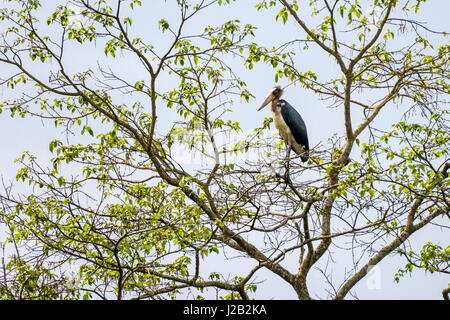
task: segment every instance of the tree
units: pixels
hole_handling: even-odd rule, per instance
[[[54,139],[48,143],[52,158],[47,166],[27,151],[17,160],[22,166],[15,179],[30,185],[29,194],[16,194],[12,185],[4,185],[0,217],[10,236],[4,245],[15,250],[3,265],[2,298],[50,299],[55,298],[151,299],[183,296],[204,298],[211,290],[226,299],[250,299],[257,288],[256,276],[264,268],[290,285],[301,299],[312,298],[306,279],[315,267],[324,274],[329,298],[344,299],[373,266],[396,253],[415,259],[413,253],[407,255],[408,239],[418,230],[449,224],[449,140],[448,110],[442,107],[449,90],[449,45],[445,43],[446,33],[431,30],[441,42],[434,45],[424,34],[431,31],[423,24],[407,17],[418,13],[424,1],[376,0],[366,2],[331,0],[302,2],[256,1],[255,14],[268,10],[282,25],[292,21],[304,36],[269,49],[256,42],[255,27],[232,19],[216,26],[202,26],[193,32],[190,23],[220,6],[239,5],[239,1],[170,1],[164,6],[179,13],[176,23],[162,17],[157,23],[164,42],[146,28],[136,28],[135,14],[144,4],[137,0],[99,1],[76,0],[67,5],[44,4],[36,0],[11,1],[1,12],[2,37],[0,63],[12,71],[2,80],[17,97],[1,102],[0,111],[16,116],[36,116],[66,131],[66,139]],[[241,123],[233,118],[233,101],[248,103],[254,96],[234,65],[237,60],[250,72],[256,63],[273,67],[276,82],[283,78],[298,84],[340,110],[345,131],[314,147],[308,165],[292,159],[289,180],[280,168],[284,160],[278,153],[283,143],[268,136],[271,119],[240,139],[223,141],[220,137],[241,134]],[[298,66],[301,56],[312,50],[325,53],[324,63],[338,65],[339,74],[329,76]],[[334,283],[326,259],[350,253],[357,257],[340,284]],[[448,273],[448,246],[445,254],[435,254],[429,264],[414,263],[418,267]],[[405,115],[389,128],[374,125],[376,118],[397,106]],[[205,166],[187,164],[175,154],[184,145],[185,154],[199,154],[209,161]],[[234,255],[246,260],[236,275],[228,276],[227,267]],[[204,273],[204,266],[217,255],[226,261],[213,272]],[[83,49],[91,50],[75,68],[70,60]],[[134,71],[126,73],[115,71],[124,64]],[[441,246],[429,244],[430,250],[444,250]],[[77,272],[66,272],[70,265]],[[332,247],[342,248],[337,254]]]

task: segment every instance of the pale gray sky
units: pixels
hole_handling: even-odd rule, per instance
[[[0,159],[0,174],[5,183],[15,180],[15,172],[19,167],[13,162],[26,149],[40,158],[43,163],[51,156],[48,149],[48,142],[57,137],[61,138],[62,128],[54,129],[52,122],[44,123],[38,118],[10,118],[7,111],[0,115],[0,147],[2,151]],[[441,299],[441,291],[450,280],[448,276],[426,274],[422,271],[416,271],[402,278],[399,284],[394,283],[394,273],[405,264],[405,260],[397,257],[384,259],[372,273],[381,280],[377,282],[370,282],[370,275],[358,283],[353,291],[362,299]],[[275,22],[273,11],[256,11],[253,7],[256,1],[240,1],[237,4],[207,11],[187,25],[186,32],[202,30],[206,25],[216,25],[230,19],[239,19],[243,23],[249,23],[258,27],[255,42],[271,47],[296,38],[305,38],[292,19],[285,25]],[[344,132],[342,114],[339,109],[327,109],[327,104],[311,93],[297,86],[290,86],[286,91],[284,96],[300,113],[307,124],[310,145],[315,145],[328,139],[332,134]],[[249,103],[235,101],[233,117],[240,121],[241,127],[246,130],[260,126],[264,118],[270,116],[268,109],[257,113],[256,109],[274,84],[274,69],[258,63],[251,72],[241,67],[241,60],[235,59],[228,62],[236,68],[236,72],[245,81],[256,98]],[[158,31],[158,20],[163,16],[172,26],[178,23],[178,14],[174,14],[175,10],[166,9],[163,13],[158,5],[152,5],[163,1],[144,2],[144,7],[137,11],[133,20],[135,28],[143,32],[143,36],[162,46],[167,43],[167,38]],[[266,281],[260,284],[255,297],[262,299],[296,299],[296,293],[281,280],[266,270],[257,274],[256,279]],[[420,21],[426,21],[429,28],[446,31],[450,30],[448,15],[450,11],[450,1],[429,1],[422,5],[421,15],[413,19]],[[326,56],[313,48],[309,53],[297,53],[298,66],[316,71],[325,78],[338,72],[337,66],[331,62],[323,63]],[[98,52],[75,49],[68,55],[74,59],[68,63],[69,71],[74,71],[84,64],[95,65],[97,58],[106,61],[100,48]],[[442,233],[420,231],[409,239],[415,248],[419,248],[427,241],[434,241],[447,246],[449,238],[443,229]],[[331,268],[335,271],[336,280],[342,277],[345,269],[351,267],[351,259],[348,255],[336,253],[333,257],[335,261]],[[118,74],[123,74],[135,80],[141,79],[144,75],[134,73],[133,64],[117,63],[109,58],[108,62]],[[325,296],[324,288],[324,280],[318,272],[312,272],[308,278],[311,288],[310,293]],[[394,121],[398,121],[402,111],[393,107],[389,113],[382,113],[375,124],[387,127]],[[217,271],[216,266],[222,263],[221,258],[213,258],[203,267],[205,271]],[[239,270],[247,260],[233,259],[227,266],[227,271]],[[0,99],[10,98],[10,92],[5,88],[0,88]],[[170,112],[159,118],[160,123],[170,122]],[[284,78],[280,83],[281,87],[290,83]],[[16,191],[24,190],[20,184],[16,184]],[[431,39],[435,36],[428,33]],[[7,72],[4,68],[0,73]]]

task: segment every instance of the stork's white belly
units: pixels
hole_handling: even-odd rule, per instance
[[[302,146],[296,142],[296,141],[291,131],[284,120],[279,110],[275,110],[274,112],[272,109],[272,115],[274,122],[275,127],[277,128],[282,139],[284,140],[286,144],[291,145],[295,152],[298,153],[302,153],[304,150]]]

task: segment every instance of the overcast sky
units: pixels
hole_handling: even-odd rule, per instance
[[[394,281],[394,273],[406,263],[402,258],[385,258],[367,277],[360,281],[353,291],[362,299],[442,299],[441,291],[450,280],[448,276],[426,274],[422,271],[414,271],[412,276],[406,275],[397,285]],[[51,156],[48,150],[48,143],[56,137],[61,138],[61,129],[55,129],[51,123],[43,123],[40,119],[24,118],[10,118],[7,111],[0,115],[0,146],[2,151],[0,159],[0,175],[5,182],[14,181],[15,172],[19,167],[13,162],[23,151],[28,150],[39,157],[43,162]],[[230,19],[239,19],[243,23],[250,23],[258,27],[255,41],[270,47],[279,45],[294,38],[301,38],[305,36],[290,19],[286,25],[276,23],[272,12],[257,12],[253,7],[256,1],[240,1],[240,4],[210,10],[202,15],[200,19],[194,19],[187,27],[187,31],[201,30],[207,25],[216,25]],[[310,144],[315,145],[326,140],[334,134],[344,132],[342,113],[339,109],[331,109],[316,96],[297,86],[290,86],[283,97],[299,111],[307,124]],[[252,71],[247,71],[239,66],[241,62],[237,60],[229,62],[239,68],[238,73],[247,83],[249,90],[257,97],[249,103],[236,102],[233,109],[234,115],[239,121],[244,131],[261,125],[264,118],[270,115],[268,108],[257,113],[256,110],[274,84],[274,76],[273,69],[258,63]],[[157,21],[164,16],[172,26],[178,22],[178,15],[167,9],[162,12],[143,1],[145,6],[137,12],[133,19],[134,25],[141,26],[143,31],[155,42],[164,45],[166,35],[160,35]],[[423,5],[422,14],[414,19],[427,23],[427,28],[450,31],[449,15],[450,11],[450,1],[429,1]],[[257,280],[268,279],[258,287],[256,298],[267,299],[296,299],[296,293],[281,280],[264,270],[257,275]],[[323,64],[323,60],[313,56],[319,52],[314,51],[298,55],[302,65],[320,73],[325,77],[329,74],[335,74],[338,70],[335,64]],[[420,231],[411,237],[411,241],[418,250],[426,241],[435,241],[443,246],[448,245],[448,233],[429,233]],[[310,291],[314,298],[314,293],[324,296],[323,280],[318,273],[312,272],[308,278],[311,287]],[[392,112],[381,114],[376,124],[382,126],[396,120],[403,112],[394,108]],[[85,57],[89,63],[96,60],[73,51],[73,63],[69,63],[69,69],[77,70]],[[336,260],[333,269],[342,274],[349,258],[345,257],[342,264],[339,256],[333,256]],[[115,70],[118,74],[126,74],[133,70],[132,65],[124,64],[114,64]],[[246,260],[235,259],[230,265],[229,270],[238,269]],[[0,99],[6,99],[10,92],[3,86],[0,90]],[[211,260],[204,270],[217,271]],[[159,121],[164,122],[165,115],[170,122],[170,113],[166,113]],[[286,80],[281,80],[281,87],[290,83]],[[20,185],[16,185],[16,192],[21,190]],[[434,34],[428,33],[432,40]],[[101,48],[98,52],[102,54]]]

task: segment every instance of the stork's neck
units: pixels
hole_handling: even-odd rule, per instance
[[[278,107],[280,102],[279,98],[274,98],[271,102],[271,110],[272,112],[276,112],[278,111]]]

